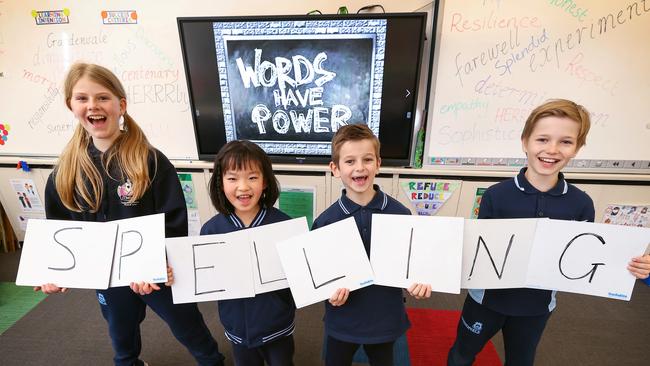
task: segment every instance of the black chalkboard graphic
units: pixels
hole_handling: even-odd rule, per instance
[[[373,38],[368,38],[348,39],[259,40],[228,41],[228,80],[236,137],[242,139],[276,141],[328,141],[340,126],[356,121],[367,121],[369,116],[372,66]]]
[[[226,135],[227,140],[244,139],[256,142],[268,153],[283,153],[329,154],[329,144],[334,133],[342,126],[354,123],[366,123],[378,135],[383,80],[386,20],[364,20],[334,21],[322,21],[214,23],[215,44]]]

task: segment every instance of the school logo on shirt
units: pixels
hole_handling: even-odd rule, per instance
[[[133,189],[131,181],[127,178],[126,182],[121,185],[117,187],[117,193],[121,203],[125,206],[132,206],[137,204],[138,202],[137,201],[133,202],[129,202],[133,194]]]
[[[471,326],[467,323],[463,317],[461,317],[462,322],[465,327],[471,332],[476,334],[480,334],[483,326],[481,322],[473,322],[475,323]]]

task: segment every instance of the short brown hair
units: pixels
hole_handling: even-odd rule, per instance
[[[590,128],[590,119],[589,112],[583,106],[579,105],[572,101],[564,99],[552,99],[534,109],[529,116],[525,123],[521,136],[522,141],[529,138],[537,122],[542,118],[551,116],[568,118],[580,124],[580,128],[576,142],[578,149],[586,144],[586,138]]]
[[[380,157],[380,144],[379,140],[365,123],[359,123],[357,124],[352,124],[341,127],[333,137],[331,145],[331,154],[332,162],[337,165],[340,157],[340,151],[343,144],[349,141],[371,140],[373,144],[376,157],[378,160]]]
[[[215,157],[213,173],[209,182],[209,192],[211,200],[216,210],[224,214],[230,214],[234,212],[234,207],[227,199],[224,192],[223,183],[223,175],[229,170],[240,170],[253,167],[258,167],[262,173],[263,181],[267,185],[259,202],[260,206],[268,208],[272,207],[279,196],[279,184],[273,172],[272,164],[269,158],[263,150],[255,143],[245,140],[237,140],[230,142],[223,146]]]

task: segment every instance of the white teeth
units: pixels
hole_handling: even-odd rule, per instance
[[[105,117],[103,116],[88,116],[88,119],[95,120],[105,119]]]
[[[543,158],[538,158],[542,161],[548,163],[554,163],[560,160],[555,159]]]

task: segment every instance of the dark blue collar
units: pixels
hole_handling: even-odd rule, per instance
[[[531,182],[526,179],[525,174],[528,168],[524,166],[520,171],[518,175],[514,178],[514,182],[517,188],[521,191],[528,194],[537,194],[541,192],[529,183]],[[554,196],[562,196],[568,192],[568,183],[565,181],[563,173],[559,172],[558,181],[555,187],[544,193]]]
[[[250,227],[255,227],[260,226],[266,216],[267,210],[266,208],[262,207],[257,214],[251,223]],[[234,227],[238,229],[242,229],[246,228],[242,220],[234,213],[228,215],[228,217],[231,221],[233,223]]]
[[[378,185],[374,184],[373,189],[375,190],[375,194],[372,200],[364,207],[371,209],[376,209],[382,211],[385,209],[388,203],[388,198],[386,194],[382,191]],[[362,208],[362,207],[348,198],[346,194],[346,190],[344,189],[341,196],[338,201],[338,205],[345,214],[348,215]]]

